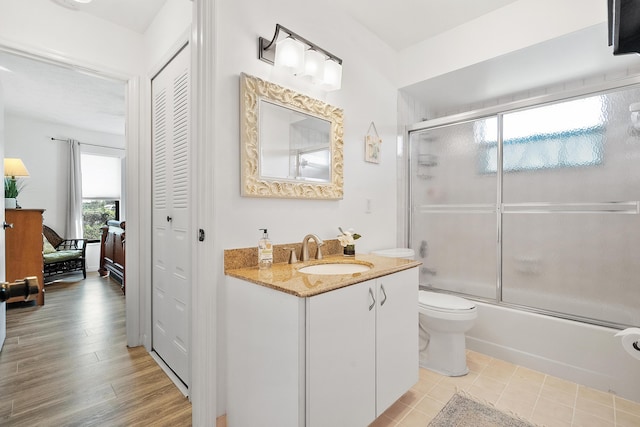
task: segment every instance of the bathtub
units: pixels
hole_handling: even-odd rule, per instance
[[[620,343],[620,338],[613,336],[619,330],[554,317],[481,302],[477,302],[478,310],[478,317],[474,326],[466,335],[466,348],[535,370],[613,394],[640,403],[640,360],[635,359],[625,352]]]

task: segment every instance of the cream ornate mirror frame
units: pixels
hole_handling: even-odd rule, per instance
[[[253,76],[242,73],[240,78],[241,94],[241,196],[256,197],[322,199],[343,199],[343,110],[320,101]],[[286,109],[290,114],[297,116],[295,120],[300,121],[300,117],[307,117],[312,121],[320,123],[328,122],[326,127],[330,130],[327,137],[327,146],[330,168],[326,179],[316,179],[288,173],[283,176],[263,176],[263,167],[261,163],[267,138],[264,135],[265,130],[273,128],[273,123],[261,123],[266,117],[267,105],[270,110],[272,105]],[[285,123],[277,126],[294,126],[293,122]],[[296,150],[289,148],[290,153]],[[284,159],[290,163],[293,161]]]

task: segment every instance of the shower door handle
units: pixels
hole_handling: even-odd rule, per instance
[[[426,240],[422,240],[421,243],[419,250],[419,254],[421,258],[426,258],[427,254],[428,246],[428,244]]]
[[[372,290],[370,286],[369,290],[369,294],[372,300],[372,302],[370,306],[369,307],[369,311],[371,311],[375,306],[376,301],[374,295],[374,294]]]

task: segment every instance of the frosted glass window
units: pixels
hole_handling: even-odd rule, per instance
[[[634,126],[629,108],[640,99],[640,89],[633,88],[551,105],[547,105],[511,113],[505,113],[503,117],[504,133],[504,157],[503,202],[508,203],[591,203],[632,201],[638,199],[637,193],[640,171],[637,165],[640,154],[640,132]],[[525,132],[517,129],[528,121],[530,129],[544,129],[546,133],[532,134],[527,138]],[[567,126],[561,129],[564,122]]]
[[[552,168],[586,166],[600,164],[603,160],[603,140],[604,136],[603,95],[586,98],[505,114],[503,124],[503,171],[535,170]],[[487,160],[485,172],[497,172],[492,166],[497,164],[497,127],[489,127],[478,130],[478,142],[491,145],[486,152]]]

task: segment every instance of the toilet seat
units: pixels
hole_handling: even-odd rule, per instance
[[[427,308],[432,310],[448,312],[467,312],[476,308],[476,305],[472,302],[463,298],[452,295],[426,291],[419,291],[419,305],[424,308]]]

